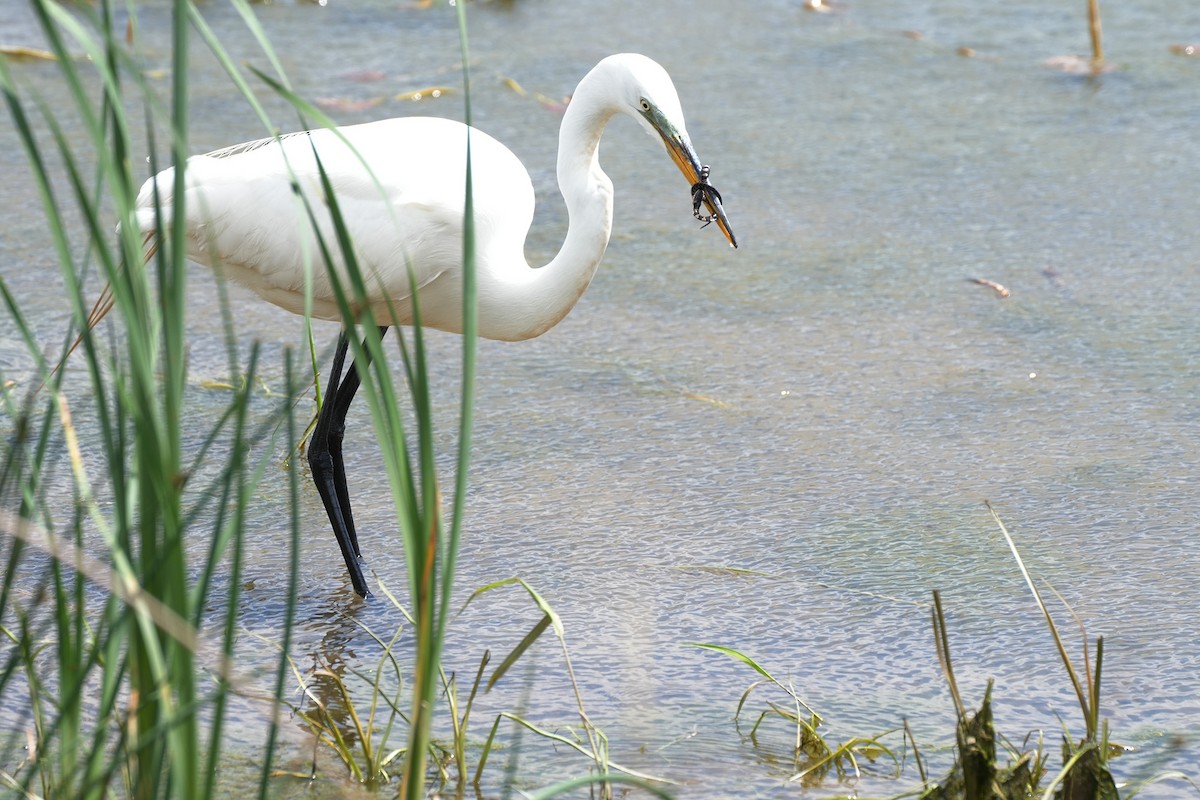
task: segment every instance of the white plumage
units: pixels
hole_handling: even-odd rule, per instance
[[[292,187],[297,183],[317,217],[322,236],[330,245],[339,277],[346,278],[323,193],[315,150],[331,181],[343,219],[347,221],[378,323],[411,322],[409,266],[419,286],[423,325],[453,332],[461,332],[461,269],[467,126],[446,119],[413,117],[298,133],[233,147],[189,159],[187,167],[189,256],[205,263],[219,262],[226,274],[270,302],[300,315],[305,311],[305,283],[311,283],[313,317],[340,321],[341,315],[303,203]],[[612,185],[598,164],[597,149],[603,128],[616,113],[627,113],[664,141],[691,182],[699,180],[700,165],[689,143],[677,94],[664,69],[646,57],[628,54],[607,57],[581,81],[565,113],[560,134],[558,176],[571,219],[563,249],[548,265],[534,269],[524,259],[524,241],[533,217],[534,193],[528,173],[512,151],[484,132],[471,130],[480,334],[488,339],[519,340],[537,336],[561,320],[588,287],[608,243],[612,217]],[[155,230],[155,183],[165,220],[171,216],[174,171],[168,168],[143,186],[138,198],[138,223],[145,233]],[[392,321],[389,302],[400,316]]]
[[[418,286],[422,325],[453,332],[462,332],[462,254],[467,142],[469,133],[473,183],[479,334],[491,339],[520,340],[540,335],[561,320],[586,290],[606,250],[612,223],[612,184],[599,165],[597,150],[605,125],[617,114],[630,115],[661,141],[690,184],[696,217],[716,223],[733,247],[737,245],[717,193],[688,138],[677,93],[665,70],[645,56],[626,54],[605,58],[581,80],[561,124],[557,173],[569,214],[568,232],[559,253],[547,265],[532,269],[524,257],[524,243],[534,212],[534,193],[528,173],[511,151],[490,136],[456,122],[432,118],[402,118],[260,140],[189,159],[186,170],[186,207],[189,257],[213,265],[266,300],[295,313],[304,313],[309,298],[314,318],[342,320],[331,282],[306,205],[333,255],[331,269],[349,286],[322,185],[317,153],[350,233],[377,325],[412,323],[411,286]],[[308,449],[308,460],[356,592],[367,595],[341,451],[345,416],[359,383],[354,365],[342,376],[348,340],[343,332],[335,357],[324,403]],[[145,183],[138,197],[137,222],[144,233],[154,233],[173,218],[174,171],[168,169]]]

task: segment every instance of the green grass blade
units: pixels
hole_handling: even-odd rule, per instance
[[[1005,539],[1023,577],[1046,621],[1078,699],[1085,720],[1091,721],[1089,710],[1088,696],[1085,692],[1073,665],[1065,645],[1051,616],[1023,561],[1012,537],[995,509],[988,502],[987,507]],[[1089,740],[1096,732],[1089,729]]]
[[[743,663],[749,666],[765,678],[774,683],[779,683],[774,677],[753,659],[747,655],[735,649],[721,645],[709,643],[703,643],[685,642],[684,645],[709,650],[720,653]]]
[[[499,665],[486,683],[485,692],[490,690],[504,675],[508,670],[538,639],[551,624],[551,619],[547,614],[543,616]]]

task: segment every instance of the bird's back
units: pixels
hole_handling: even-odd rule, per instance
[[[322,169],[331,184],[341,216],[347,224],[368,289],[368,301],[379,311],[391,304],[406,323],[411,271],[421,291],[422,320],[433,327],[456,330],[461,305],[459,301],[467,131],[463,124],[438,118],[412,117],[298,133],[229,148],[188,160],[186,208],[190,257],[217,266],[267,300],[296,313],[303,313],[306,282],[311,284],[314,317],[340,320],[335,297],[310,220],[310,212],[333,258],[335,271],[344,279],[346,273],[322,185]],[[520,252],[533,215],[533,190],[526,170],[507,148],[483,132],[471,129],[471,139],[477,248],[483,253],[498,248]],[[155,229],[155,181],[145,183],[138,199],[138,222],[144,232]],[[171,218],[173,170],[155,176],[164,218]]]

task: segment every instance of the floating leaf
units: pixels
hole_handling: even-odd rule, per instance
[[[1003,299],[1010,297],[1011,293],[1009,289],[997,282],[982,278],[969,279],[974,283],[988,287],[994,290],[999,297]]]
[[[39,60],[56,61],[57,57],[52,53],[48,51],[30,47],[20,46],[0,45],[0,53],[9,58],[17,60]]]
[[[727,402],[704,395],[686,392],[684,396],[690,399],[702,401],[723,410],[733,409],[733,405]]]
[[[452,94],[454,90],[449,87],[436,86],[398,93],[393,99],[402,101],[406,100],[411,101],[418,101],[428,99],[436,99],[448,94]]]
[[[385,99],[381,97],[362,99],[340,98],[319,98],[314,101],[316,105],[324,109],[346,112],[358,112],[381,105]]]
[[[560,101],[538,92],[531,92],[523,87],[516,80],[506,77],[502,79],[502,84],[522,97],[531,97],[548,109],[561,113],[563,112],[570,101],[569,97],[564,98]]]

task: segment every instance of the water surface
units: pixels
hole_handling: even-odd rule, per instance
[[[1105,6],[1106,51],[1118,70],[1097,78],[1068,75],[1042,62],[1088,48],[1082,4],[850,3],[825,16],[788,3],[527,2],[471,4],[474,121],[513,148],[532,173],[540,207],[527,252],[544,262],[560,243],[566,220],[553,175],[558,114],[504,86],[503,77],[554,98],[566,96],[591,64],[612,51],[644,51],[673,73],[698,153],[712,168],[742,246],[736,252],[691,219],[688,189],[656,144],[626,122],[608,131],[601,158],[616,187],[616,230],[602,269],[578,307],[553,332],[526,344],[482,343],[468,530],[460,555],[461,591],[516,574],[533,583],[561,614],[591,719],[609,734],[613,760],[681,782],[678,797],[793,796],[782,725],[753,745],[731,721],[738,697],[756,675],[742,665],[683,643],[714,642],[741,649],[792,682],[840,740],[911,724],[936,771],[948,767],[954,716],[934,651],[927,613],[931,589],[943,591],[959,685],[972,703],[994,676],[997,728],[1014,741],[1040,728],[1054,753],[1061,719],[1077,734],[1083,729],[1076,702],[1040,616],[983,501],[990,500],[1012,530],[1033,573],[1056,588],[1105,646],[1103,705],[1115,739],[1137,749],[1113,765],[1128,780],[1165,766],[1200,775],[1200,542],[1197,538],[1200,343],[1197,211],[1200,60],[1170,54],[1168,44],[1200,38],[1200,9],[1182,0]],[[458,53],[453,14],[387,2],[260,7],[259,15],[302,95],[351,101],[454,82]],[[307,490],[298,661],[373,671],[379,650],[352,621],[390,635],[400,618],[382,598],[354,604],[316,493]],[[1,130],[2,273],[53,351],[66,324],[54,262],[12,133]],[[404,566],[366,410],[353,415],[347,446],[364,553],[378,580],[402,591]],[[248,632],[276,636],[288,534],[278,526],[287,489],[283,470],[257,497],[243,623]],[[506,652],[537,619],[535,608],[516,591],[471,606],[451,630],[449,666],[470,674],[484,647]],[[191,136],[197,152],[263,135],[256,120],[197,46]],[[550,727],[574,723],[560,654],[549,640],[535,648],[536,672],[514,672],[477,713],[516,708],[529,690],[527,715]],[[228,376],[213,278],[196,268],[190,401],[199,420],[226,400],[199,382]],[[301,322],[235,290],[233,305],[244,343],[263,341],[266,384],[282,384],[282,347],[301,343]],[[519,785],[532,787],[585,771],[587,764],[525,737]],[[445,452],[453,445],[458,340],[432,336]],[[416,112],[462,118],[461,96],[332,113],[343,123]],[[215,3],[202,10],[236,57],[265,64],[233,11]],[[64,101],[50,65],[20,65],[19,79],[44,96]],[[19,374],[25,356],[9,321],[0,322],[0,366]],[[22,10],[0,11],[6,38],[37,37]],[[893,794],[909,786],[872,773],[858,788],[863,795]],[[167,13],[149,7],[141,21],[151,39]],[[295,125],[285,106],[262,92],[282,128]],[[1006,300],[970,278],[995,280],[1012,291]],[[1162,783],[1142,797],[1177,797],[1181,787]]]

